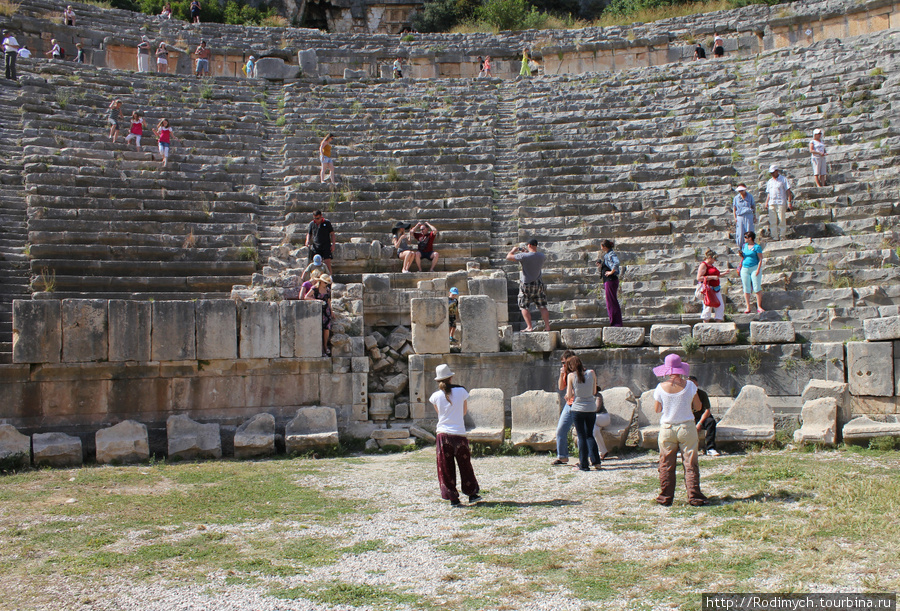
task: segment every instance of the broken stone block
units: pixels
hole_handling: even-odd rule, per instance
[[[511,443],[515,446],[528,446],[537,451],[543,451],[553,449],[556,444],[556,429],[560,411],[559,394],[534,389],[511,398],[511,411],[512,415],[511,432]]]
[[[793,343],[795,340],[795,332],[793,322],[787,321],[765,322],[755,321],[751,321],[750,326],[750,340],[752,344],[762,344]]]
[[[419,354],[448,354],[450,349],[449,338],[449,325],[448,302],[447,298],[413,298],[410,303],[412,349]]]
[[[432,444],[436,442],[436,437],[432,434],[426,430],[418,426],[414,425],[409,428],[410,434],[421,440]]]
[[[0,462],[4,463],[10,468],[23,468],[28,467],[31,463],[31,441],[30,437],[19,432],[14,426],[7,424],[0,424]]]
[[[373,439],[368,439],[365,443],[364,448],[369,451],[376,450],[380,447],[377,441]]]
[[[127,420],[110,427],[96,431],[95,437],[97,462],[101,464],[118,463],[120,464],[142,462],[149,459],[149,444],[147,427],[142,423],[132,420]]]
[[[280,340],[280,317],[279,304],[272,302],[241,302],[240,307],[240,346],[239,351],[241,359],[254,358],[279,358],[281,353]],[[321,335],[321,323],[318,329]]]
[[[602,339],[604,344],[610,345],[627,346],[627,347],[643,345],[646,333],[644,327],[604,327],[602,333]]]
[[[604,442],[609,449],[624,448],[637,405],[633,393],[626,387],[614,387],[600,392],[604,399],[604,405],[610,417],[610,425],[601,430]]]
[[[650,343],[655,346],[679,346],[683,336],[692,334],[691,325],[681,325],[655,324],[651,326],[650,337]]]
[[[379,440],[390,439],[401,439],[408,438],[410,434],[409,430],[405,428],[397,428],[393,429],[377,429],[373,430],[370,436],[373,439]]]
[[[330,407],[303,407],[298,410],[294,419],[287,424],[285,430],[285,439],[286,451],[288,455],[318,448],[338,445],[339,441],[336,411]]]
[[[900,339],[900,316],[891,316],[887,317],[867,319],[863,321],[864,332],[866,341],[876,341]]]
[[[316,358],[322,356],[322,302],[309,300],[305,301],[283,301],[279,304],[280,324],[280,357],[285,358]]]
[[[256,74],[257,78],[278,81],[297,78],[302,68],[286,63],[282,58],[270,57],[263,57],[256,60]]]
[[[824,397],[803,403],[801,414],[801,428],[795,431],[793,438],[796,443],[810,442],[833,445],[836,441],[838,406],[834,397]]]
[[[900,422],[883,422],[875,421],[866,416],[861,416],[854,419],[844,425],[842,432],[842,437],[845,442],[858,443],[864,443],[874,438],[887,436],[896,437],[900,437]]]
[[[701,346],[714,345],[728,345],[737,343],[737,327],[732,321],[727,323],[699,323],[694,326],[692,332],[693,337],[697,340]]]
[[[167,420],[168,455],[170,459],[176,458],[190,460],[208,458],[218,459],[222,457],[220,427],[218,423],[201,424],[184,415],[172,415]]]
[[[602,329],[596,328],[584,328],[582,329],[563,329],[560,333],[562,343],[565,348],[575,350],[575,349],[598,348],[602,345]]]
[[[234,457],[238,459],[245,459],[271,455],[275,453],[275,420],[273,415],[268,413],[261,413],[255,415],[241,424],[236,430],[234,440]]]
[[[494,302],[496,306],[498,325],[508,324],[508,297],[507,282],[505,278],[498,278],[479,277],[468,279],[468,295],[484,295],[490,297]]]
[[[383,388],[386,393],[391,393],[397,395],[407,388],[409,378],[407,374],[402,373],[388,379],[384,383]]]
[[[50,433],[37,433],[32,436],[33,459],[36,466],[66,467],[83,465],[82,441],[77,437],[56,432]]]
[[[885,396],[894,396],[893,368],[892,363],[893,355],[892,342],[869,343],[865,342],[848,342],[846,346],[847,352],[847,365],[849,388],[852,395]],[[885,364],[891,362],[891,367]]]
[[[471,390],[467,401],[468,410],[464,417],[466,436],[470,442],[475,442],[496,445],[502,444],[505,433],[505,418],[504,397],[502,389],[488,388],[480,388]]]
[[[61,359],[62,342],[60,308],[60,300],[13,300],[13,363],[59,363]]]
[[[801,400],[803,404],[822,398],[830,397],[835,399],[838,407],[838,416],[841,422],[847,423],[851,418],[849,387],[848,383],[834,382],[826,380],[810,379],[802,393]]]
[[[393,405],[394,393],[373,393],[368,393],[369,399],[369,415],[372,420],[386,420],[393,415]]]
[[[108,329],[107,300],[63,299],[61,305],[62,327],[62,361],[71,363],[78,362],[92,362],[108,360]]]
[[[394,408],[394,417],[397,419],[405,419],[409,418],[410,406],[408,402],[403,402],[401,403],[397,403]]]
[[[404,345],[406,343],[412,339],[410,330],[403,326],[398,326],[390,334],[386,341],[388,346],[395,351],[399,351]]]
[[[541,332],[533,331],[535,332],[527,332],[515,333],[513,336],[513,350],[519,352],[551,352],[556,349],[558,343],[559,331]]]
[[[661,414],[655,412],[655,401],[654,396],[655,388],[642,393],[638,407],[638,414],[637,421],[639,441],[639,445],[644,448],[653,449],[658,448],[658,438],[660,427],[660,420]]]
[[[459,322],[463,329],[461,345],[461,352],[499,352],[499,339],[496,308],[492,298],[485,296],[459,296]]]
[[[133,361],[145,362],[151,360],[151,302],[147,301],[121,300],[109,300],[108,305],[108,333],[109,343],[108,354],[110,362]]]
[[[217,299],[215,300],[199,300],[195,304],[197,358],[201,360],[234,359],[238,358],[237,323],[237,310],[235,302],[231,300]]]
[[[742,388],[731,407],[717,424],[717,440],[724,442],[770,441],[775,438],[774,417],[768,403],[768,396],[763,388],[752,385],[747,385]]]

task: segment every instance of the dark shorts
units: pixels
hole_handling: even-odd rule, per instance
[[[544,284],[541,280],[529,283],[520,283],[520,287],[517,302],[520,309],[527,309],[529,304],[533,303],[539,308],[547,308],[547,303]]]
[[[200,16],[200,11],[195,9],[193,10],[191,10],[190,14],[192,19],[197,18]]]
[[[316,254],[321,255],[323,260],[332,260],[332,254],[330,249],[318,249],[314,246],[310,248],[308,254],[308,262],[312,262],[313,259]]]
[[[436,252],[432,251],[427,253],[423,252],[420,251],[421,259],[431,261],[434,257]]]
[[[449,319],[449,326],[451,329],[456,327],[456,318],[452,316],[450,316]]]
[[[721,47],[716,47],[714,50],[714,55],[720,57],[724,56],[724,47],[719,46]]]

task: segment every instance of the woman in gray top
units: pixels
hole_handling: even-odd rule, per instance
[[[598,471],[602,463],[593,433],[596,417],[596,404],[597,384],[595,372],[591,370],[585,371],[582,362],[578,356],[573,356],[566,359],[567,381],[566,400],[571,402],[571,410],[577,435],[579,452],[579,470],[584,471],[589,471],[588,458]]]

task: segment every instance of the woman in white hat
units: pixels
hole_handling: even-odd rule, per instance
[[[664,364],[653,369],[654,376],[666,378],[657,387],[654,393],[655,411],[661,414],[658,444],[660,454],[659,463],[660,493],[655,501],[661,505],[668,506],[672,504],[675,490],[677,453],[682,452],[689,505],[701,506],[706,504],[707,499],[700,490],[698,459],[698,444],[699,440],[693,412],[701,410],[701,403],[697,394],[697,387],[693,382],[687,379],[690,368],[677,354],[669,354],[665,359]]]
[[[813,138],[809,144],[809,150],[811,154],[811,162],[815,180],[817,187],[826,187],[827,166],[826,159],[826,148],[823,141],[823,130],[816,128],[813,133]]]
[[[744,234],[749,231],[755,231],[756,211],[756,203],[753,196],[748,190],[744,183],[739,183],[735,189],[736,193],[733,199],[733,212],[735,224],[735,239],[738,251],[740,251],[744,243]]]
[[[441,364],[436,369],[435,379],[438,383],[439,390],[432,394],[429,400],[437,412],[438,416],[436,447],[436,456],[438,477],[442,499],[449,500],[452,507],[462,507],[456,485],[456,466],[459,468],[462,492],[467,495],[470,504],[481,500],[479,493],[480,488],[471,464],[471,454],[466,434],[464,419],[467,409],[467,400],[469,393],[461,386],[452,383],[453,373],[447,364]]]
[[[330,287],[332,283],[332,278],[327,274],[323,274],[315,278],[311,288],[301,297],[305,300],[318,300],[323,302],[322,310],[323,356],[331,356],[331,352],[328,346],[330,331],[332,324],[331,293]]]

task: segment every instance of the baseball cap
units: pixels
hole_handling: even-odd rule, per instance
[[[450,294],[457,295],[459,294],[459,291],[457,287],[452,287],[450,290]]]
[[[823,130],[821,128],[817,128],[813,131],[813,135],[822,134],[823,132]]]
[[[530,246],[537,247],[538,245],[538,240],[536,239],[532,239],[527,242],[527,244]]]
[[[316,265],[321,265],[323,262],[321,255],[317,254],[313,256],[313,263]]]
[[[771,164],[769,167],[769,173],[771,173],[777,171],[778,171],[778,167],[774,164]]]

